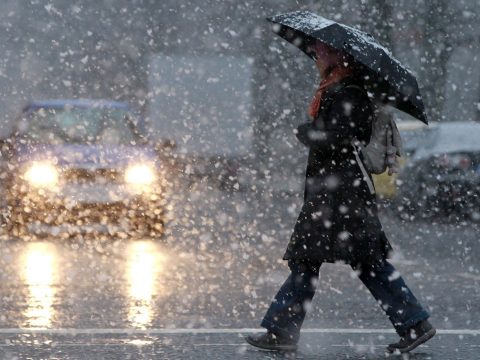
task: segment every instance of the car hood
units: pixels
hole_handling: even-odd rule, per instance
[[[119,146],[71,144],[67,145],[40,145],[17,146],[17,154],[16,159],[19,164],[34,161],[51,161],[62,167],[94,168],[110,168],[123,167],[129,164],[144,161],[155,162],[157,157],[153,147],[147,146],[133,146],[123,145]]]
[[[444,154],[465,152],[474,153],[480,152],[480,144],[479,140],[480,136],[480,124],[473,122],[447,122],[436,125],[429,133],[424,144],[418,148],[412,160],[414,161],[421,160],[432,156]]]

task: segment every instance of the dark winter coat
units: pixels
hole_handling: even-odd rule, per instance
[[[293,234],[284,257],[285,260],[296,259],[317,262],[343,262],[351,264],[367,263],[386,258],[392,249],[382,229],[377,213],[376,199],[371,176],[365,171],[358,142],[365,144],[370,140],[374,108],[363,87],[357,85],[353,77],[348,77],[327,89],[323,95],[319,114],[314,122],[301,125],[297,130],[297,138],[309,148],[308,165],[307,164],[304,203],[296,223]]]

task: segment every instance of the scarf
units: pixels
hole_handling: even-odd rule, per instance
[[[350,67],[336,66],[324,77],[321,82],[315,93],[310,105],[308,113],[314,120],[318,115],[320,110],[321,104],[321,100],[322,96],[327,88],[343,79],[344,78],[352,74],[352,70]]]

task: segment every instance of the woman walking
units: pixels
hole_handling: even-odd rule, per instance
[[[264,334],[247,336],[246,340],[252,345],[263,349],[290,351],[296,349],[301,327],[306,314],[306,306],[313,298],[321,263],[343,262],[351,265],[387,315],[400,337],[398,342],[387,347],[390,352],[408,352],[434,336],[435,330],[428,321],[429,313],[423,308],[395,269],[386,259],[392,249],[382,229],[377,213],[375,193],[370,174],[366,170],[361,148],[369,143],[375,114],[374,107],[362,84],[362,75],[349,54],[331,47],[317,40],[310,45],[310,50],[315,53],[316,63],[322,79],[308,110],[313,121],[298,127],[296,136],[309,150],[305,189],[304,202],[284,258],[288,263],[291,273],[276,295],[261,324],[268,331]]]

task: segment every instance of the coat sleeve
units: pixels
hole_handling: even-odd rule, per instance
[[[333,149],[348,146],[354,138],[368,142],[371,131],[371,117],[373,114],[373,109],[370,101],[364,91],[354,88],[347,87],[335,94],[326,116],[324,129],[316,128],[315,121],[300,125],[297,129],[296,134],[298,140],[308,147],[320,149]]]

